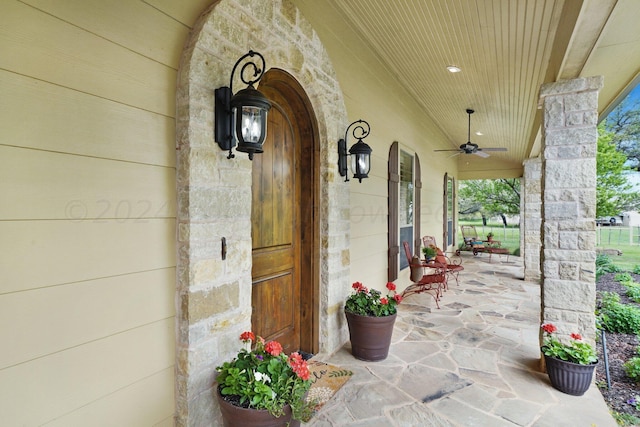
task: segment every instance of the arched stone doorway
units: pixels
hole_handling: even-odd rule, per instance
[[[312,249],[302,255],[311,257],[305,264],[311,291],[301,302],[301,311],[307,318],[306,328],[311,330],[309,349],[332,353],[347,340],[347,332],[340,309],[349,290],[349,188],[337,173],[337,143],[348,123],[343,97],[330,61],[318,37],[294,5],[288,1],[254,0],[249,3],[232,0],[222,0],[210,6],[195,24],[183,51],[177,82],[177,117],[176,121],[178,218],[177,225],[176,346],[176,425],[216,425],[218,413],[213,395],[215,367],[234,356],[239,348],[238,336],[251,328],[252,298],[252,240],[251,236],[252,162],[240,154],[230,160],[213,139],[214,89],[228,84],[232,67],[236,60],[250,49],[261,52],[266,59],[268,72],[260,86],[280,93],[306,111],[312,124],[299,129],[299,134],[313,137],[311,158],[312,182],[306,183],[313,192],[312,212],[314,237]],[[222,238],[227,244],[226,259],[222,259]]]

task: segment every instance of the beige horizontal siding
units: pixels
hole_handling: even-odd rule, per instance
[[[153,218],[175,217],[175,169],[80,156],[74,156],[44,151],[0,146],[0,190],[12,203],[0,204],[0,220],[13,219],[46,219],[107,221],[111,219],[136,221],[140,222]]]
[[[0,254],[0,269],[3,273],[3,279],[0,283],[0,294],[47,287],[94,279],[160,269],[175,266],[175,219],[129,219],[122,220],[50,221],[0,221]]]
[[[173,387],[173,369],[169,368],[152,375],[103,398],[90,403],[71,413],[44,424],[43,427],[135,427],[147,426],[160,427],[173,427],[173,402],[174,398]],[[140,401],[139,396],[145,396],[144,400]]]
[[[175,116],[175,93],[176,69],[169,67],[92,33],[22,3],[9,1],[3,2],[0,17],[0,68],[55,84],[168,116]]]
[[[52,15],[61,20],[72,24],[89,32],[158,62],[173,68],[178,64],[182,49],[189,31],[189,27],[181,23],[154,7],[141,1],[127,0],[66,0],[62,1],[40,0],[22,0],[22,2]],[[185,2],[172,2],[183,6]]]
[[[175,120],[171,117],[122,104],[82,92],[10,72],[0,70],[0,128],[2,132],[0,144],[30,148],[164,166],[175,167]]]
[[[0,209],[0,338],[4,351],[0,352],[0,424],[10,426],[172,426],[174,411],[176,217],[175,170],[175,89],[180,57],[191,26],[210,1],[74,0],[8,0],[0,2]]]
[[[51,421],[101,399],[114,398],[114,393],[125,393],[126,388],[142,380],[168,370],[174,362],[174,319],[166,319],[76,347],[17,365],[0,371],[0,400],[2,404],[2,423],[8,426],[35,426]],[[149,397],[136,393],[134,400],[139,405],[149,405]],[[112,411],[118,412],[120,407],[112,407]],[[158,420],[167,415],[158,414]],[[95,425],[96,419],[86,425]],[[161,393],[167,393],[166,387]]]
[[[17,364],[71,348],[124,331],[169,318],[174,316],[175,268],[156,270],[130,274],[8,294],[0,298],[0,335],[12,343],[11,350],[0,352],[0,370]],[[14,319],[20,319],[20,327],[16,329]],[[25,316],[25,310],[28,306],[30,315]]]

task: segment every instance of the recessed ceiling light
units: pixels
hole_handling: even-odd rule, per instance
[[[475,135],[481,136],[484,134],[480,131],[478,131],[474,133],[477,134]]]
[[[449,72],[453,73],[457,73],[463,71],[459,67],[452,65],[446,67]]]

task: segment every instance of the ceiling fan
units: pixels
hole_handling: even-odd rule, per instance
[[[472,109],[467,109],[466,111],[468,115],[468,141],[464,144],[460,145],[458,149],[445,149],[433,150],[437,152],[440,151],[456,151],[457,153],[453,155],[464,154],[474,154],[484,158],[489,157],[489,153],[488,155],[487,152],[492,151],[496,152],[499,151],[507,151],[507,149],[502,147],[490,148],[480,148],[477,144],[470,142],[470,129],[471,115],[475,111]]]

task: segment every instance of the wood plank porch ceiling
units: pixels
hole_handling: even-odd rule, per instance
[[[629,91],[640,70],[640,27],[633,22],[640,22],[640,8],[635,0],[432,0],[325,0],[340,17],[338,21],[345,20],[365,42],[384,65],[449,138],[449,145],[433,148],[456,148],[467,140],[467,123],[466,108],[474,108],[471,140],[483,147],[505,147],[509,151],[491,153],[492,160],[519,166],[523,160],[538,154],[540,147],[539,135],[540,115],[537,105],[540,85],[546,82],[597,74],[605,75],[606,90],[602,91],[599,111],[604,111],[618,101],[621,94]],[[481,171],[483,159],[472,155],[461,155],[459,160],[466,163],[467,175],[472,177],[475,164]],[[445,70],[448,65],[459,66],[463,72],[453,74]],[[625,65],[621,67],[620,48],[634,56],[625,55]],[[484,135],[474,135],[477,130]]]

